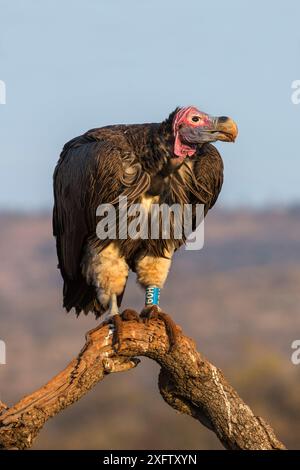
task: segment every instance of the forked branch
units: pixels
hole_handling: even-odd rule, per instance
[[[23,449],[31,447],[35,438],[47,420],[78,400],[107,375],[114,372],[126,371],[137,366],[139,362],[138,356],[146,356],[158,362],[161,367],[159,378],[159,390],[165,401],[179,412],[188,414],[213,431],[227,449],[243,449],[260,450],[285,449],[284,445],[277,439],[273,430],[262,418],[255,416],[249,407],[244,403],[219,370],[197,351],[194,343],[191,339],[183,335],[179,326],[178,340],[175,348],[169,352],[169,343],[164,323],[158,320],[152,320],[147,324],[134,321],[123,322],[121,346],[117,352],[112,343],[113,331],[109,325],[102,325],[87,333],[85,345],[79,355],[62,371],[41,388],[26,397],[10,408],[0,402],[0,449]]]

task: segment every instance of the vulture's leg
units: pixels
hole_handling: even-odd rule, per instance
[[[120,346],[122,333],[122,320],[119,314],[119,310],[117,297],[122,295],[125,287],[129,269],[125,259],[121,254],[117,242],[111,242],[108,246],[100,250],[94,240],[87,244],[87,245],[82,265],[82,269],[88,283],[96,286],[97,298],[103,312],[107,312],[103,321],[113,323],[114,327],[114,343]]]
[[[122,334],[122,321],[119,314],[119,310],[117,302],[117,296],[114,292],[110,297],[109,306],[109,311],[107,317],[107,321],[112,323],[114,327],[114,331],[113,344],[119,348],[121,344]]]
[[[169,257],[156,257],[147,255],[138,260],[136,267],[137,277],[138,275],[138,281],[146,290],[145,306],[141,313],[141,316],[146,323],[151,319],[161,319],[165,324],[168,336],[169,337],[170,349],[176,344],[177,334],[178,334],[176,325],[169,315],[163,312],[159,306],[160,292],[164,284],[168,274],[171,262],[171,253],[169,252]]]

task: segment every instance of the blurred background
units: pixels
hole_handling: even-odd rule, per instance
[[[205,220],[205,248],[198,252],[182,251],[176,255],[161,301],[162,305],[196,342],[200,350],[221,369],[255,413],[268,419],[280,438],[291,448],[300,448],[300,367],[291,363],[291,343],[300,337],[300,249],[299,128],[300,106],[292,103],[292,82],[299,79],[300,32],[298,24],[300,5],[297,0],[275,1],[231,0],[210,2],[198,1],[94,0],[36,1],[0,0],[0,79],[6,84],[6,104],[0,104],[0,338],[7,344],[7,365],[0,365],[0,398],[9,405],[41,385],[65,366],[83,345],[85,332],[96,325],[94,318],[66,314],[61,307],[61,284],[51,229],[52,173],[64,142],[91,128],[113,123],[160,122],[177,106],[196,105],[204,111],[217,115],[229,115],[238,122],[240,134],[236,144],[217,144],[225,163],[225,183],[217,206]],[[50,421],[37,439],[34,449],[221,449],[213,434],[188,417],[179,415],[164,403],[157,390],[158,366],[144,358],[138,368],[127,373],[109,376],[80,401]],[[145,296],[131,277],[123,304],[140,310]]]

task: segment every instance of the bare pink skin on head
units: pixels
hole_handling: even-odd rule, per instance
[[[196,107],[192,106],[188,106],[180,109],[177,113],[174,119],[173,124],[173,131],[175,139],[174,150],[174,154],[182,161],[185,157],[194,155],[196,151],[196,146],[192,144],[183,143],[180,138],[179,132],[178,132],[181,125],[184,125],[192,127],[206,127],[211,124],[210,119],[208,115],[199,111]],[[199,121],[195,122],[191,118],[197,116]]]

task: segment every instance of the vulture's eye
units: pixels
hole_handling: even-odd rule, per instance
[[[197,116],[193,116],[192,119],[193,122],[197,122],[201,119]]]

